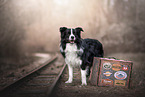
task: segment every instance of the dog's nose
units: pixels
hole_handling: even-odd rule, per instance
[[[74,39],[74,36],[71,36],[71,39]]]

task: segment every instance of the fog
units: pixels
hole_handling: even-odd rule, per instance
[[[145,5],[144,7],[145,1],[143,0],[0,0],[0,57],[14,57],[24,56],[27,54],[35,52],[55,52],[59,51],[59,45],[60,37],[59,28],[63,26],[70,27],[81,27],[84,29],[84,33],[82,33],[82,38],[92,38],[97,39],[102,42],[106,54],[118,52],[145,52],[145,37],[144,39],[145,33],[144,29],[145,25]]]

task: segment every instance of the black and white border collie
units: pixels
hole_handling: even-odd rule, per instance
[[[74,28],[76,29],[64,27],[60,27],[61,36],[60,51],[63,56],[68,67],[69,72],[69,76],[68,81],[65,82],[68,83],[72,83],[73,79],[73,67],[80,67],[81,69],[82,86],[83,85],[87,85],[86,78],[90,73],[90,69],[92,65],[94,56],[95,57],[103,57],[103,49],[102,45],[98,40],[92,39],[82,39],[81,36],[81,32],[83,32],[83,29],[80,27]]]

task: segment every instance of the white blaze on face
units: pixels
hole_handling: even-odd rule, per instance
[[[71,33],[69,37],[69,40],[75,40],[75,36],[73,33],[73,29],[71,27]],[[74,38],[72,38],[73,36]]]

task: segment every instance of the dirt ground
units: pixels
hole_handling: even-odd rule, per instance
[[[68,70],[67,68],[61,80],[61,82],[58,87],[57,87],[53,97],[87,97],[145,97],[145,92],[144,94],[145,88],[145,62],[144,57],[145,59],[145,53],[113,53],[115,54],[110,54],[104,57],[116,57],[118,59],[128,60],[133,61],[132,75],[131,84],[131,88],[129,89],[121,87],[104,87],[92,86],[88,80],[88,84],[87,86],[83,86],[81,85],[81,81],[80,72],[78,68],[75,68],[74,73],[74,78],[73,83],[69,84],[66,84],[65,81],[67,81],[68,75]]]

